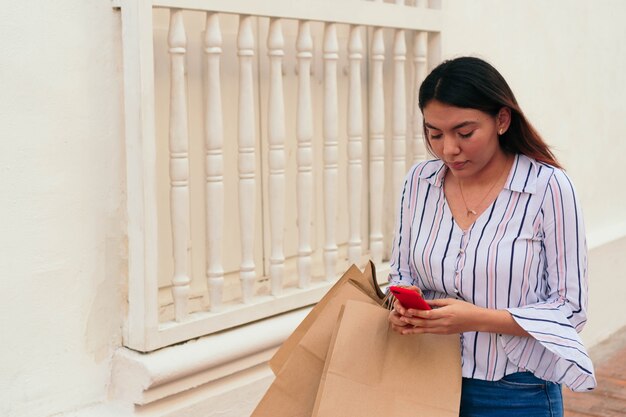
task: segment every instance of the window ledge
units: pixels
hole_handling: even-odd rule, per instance
[[[113,358],[111,394],[114,399],[139,405],[143,405],[228,376],[267,362],[283,342],[309,313],[311,306],[247,325],[148,353],[141,353],[125,348],[118,349]]]

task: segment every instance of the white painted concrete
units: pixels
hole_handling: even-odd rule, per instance
[[[238,329],[234,329],[158,350],[149,354],[143,354],[123,348],[116,352],[111,380],[112,386],[112,397],[142,405],[150,403],[210,382],[218,380],[244,369],[254,368],[260,363],[264,363],[272,357],[276,350],[308,313],[311,308],[304,308],[251,324]]]
[[[121,343],[126,278],[124,160],[120,32],[119,16],[107,0],[38,2],[27,0],[6,2],[0,14],[0,92],[0,188],[3,202],[0,206],[0,287],[4,299],[0,307],[0,415],[9,417],[218,416],[247,416],[272,378],[265,365],[253,366],[136,410],[124,403],[107,402],[113,354]],[[472,53],[490,60],[506,76],[528,116],[555,148],[577,186],[585,213],[590,245],[590,319],[583,336],[590,347],[626,323],[620,308],[626,288],[626,220],[625,176],[620,158],[626,153],[626,142],[620,137],[626,130],[624,98],[626,94],[625,3],[619,0],[586,1],[570,0],[507,2],[492,0],[444,0],[443,58]]]
[[[44,2],[27,0],[3,3],[0,15],[0,191],[2,202],[0,206],[0,285],[3,301],[0,306],[0,415],[8,417],[38,417],[52,415],[105,400],[113,351],[120,345],[125,275],[124,200],[124,168],[121,98],[120,20],[107,1],[72,1]]]

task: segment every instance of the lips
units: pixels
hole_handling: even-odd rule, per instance
[[[462,169],[467,163],[467,161],[460,161],[456,162],[448,162],[447,164],[451,169],[458,170]]]

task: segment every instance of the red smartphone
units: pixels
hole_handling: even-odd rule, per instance
[[[389,288],[393,295],[399,300],[403,307],[410,309],[427,310],[432,310],[431,306],[426,302],[418,292],[413,289],[404,287],[396,286],[390,286]]]

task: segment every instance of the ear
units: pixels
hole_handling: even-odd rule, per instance
[[[496,116],[496,129],[499,135],[503,135],[508,129],[510,125],[511,121],[511,109],[507,107],[502,107]]]

